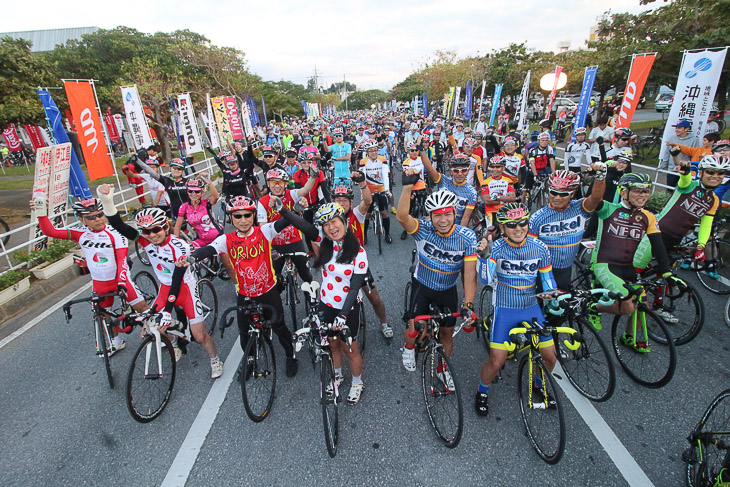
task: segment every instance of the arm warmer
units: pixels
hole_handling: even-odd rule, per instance
[[[284,219],[278,220],[275,224],[275,230],[279,232],[283,230],[286,226],[291,225],[300,230],[304,234],[306,238],[312,241],[318,239],[319,233],[315,226],[308,222],[303,218],[295,213],[283,207],[280,213]],[[279,221],[284,221],[286,224],[279,230],[276,225]]]
[[[138,162],[139,167],[144,171],[144,172],[148,174],[154,179],[158,181],[160,180],[160,174],[151,169],[145,162],[139,161]]]
[[[174,306],[180,291],[181,286],[185,272],[189,269],[186,267],[178,267],[176,266],[172,276],[172,280],[168,294],[168,297],[165,302],[164,311],[171,312]]]
[[[671,271],[669,263],[668,255],[661,236],[661,233],[658,232],[647,235],[651,244],[652,252],[653,256],[656,258],[660,274],[664,274]]]
[[[350,288],[342,306],[340,314],[347,316],[355,303],[358,294],[363,285],[365,280],[366,274],[354,274],[350,280]]]
[[[122,235],[130,241],[136,241],[139,236],[139,232],[134,228],[125,223],[120,216],[118,212],[113,215],[107,215],[108,220],[110,225]]]
[[[711,234],[712,226],[714,218],[714,215],[709,215],[705,214],[700,220],[700,224],[698,234],[698,245],[704,248]]]

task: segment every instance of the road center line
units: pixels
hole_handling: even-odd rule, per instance
[[[238,365],[244,355],[240,345],[240,337],[235,342],[232,349],[224,363],[224,374],[215,381],[188,432],[161,485],[163,487],[181,487],[185,485],[207,436],[215,420],[233,379],[237,371]]]
[[[589,400],[579,393],[568,380],[564,379],[566,375],[560,364],[557,362],[554,377],[566,396],[571,402],[593,434],[599,442],[630,486],[654,486],[651,481],[616,435],[611,429]]]

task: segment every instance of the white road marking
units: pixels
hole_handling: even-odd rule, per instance
[[[584,421],[630,486],[650,486],[654,485],[629,452],[588,399],[579,393],[565,377],[565,373],[560,364],[556,363],[554,374],[555,379]],[[556,376],[556,372],[560,377]]]
[[[207,436],[215,420],[232,381],[237,371],[238,365],[244,355],[240,345],[240,337],[235,342],[232,349],[224,363],[224,374],[215,381],[178,452],[161,485],[163,487],[181,487],[185,485]]]
[[[62,298],[54,305],[29,322],[0,341],[0,349],[1,349],[12,341],[20,336],[59,309],[68,301],[91,288],[92,283],[90,282],[70,294],[64,298]]]

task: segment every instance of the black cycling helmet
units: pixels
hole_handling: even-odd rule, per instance
[[[653,184],[649,175],[644,174],[640,173],[630,173],[622,176],[619,181],[618,186],[619,190],[629,189],[633,187],[646,188],[650,188]]]

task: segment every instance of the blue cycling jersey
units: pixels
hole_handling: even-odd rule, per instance
[[[542,289],[547,291],[557,289],[552,273],[552,267],[550,261],[550,253],[545,243],[529,235],[518,247],[503,238],[494,243],[491,254],[488,259],[478,257],[478,266],[479,278],[483,285],[489,284],[492,280],[496,280],[494,306],[513,309],[523,309],[536,305],[537,301],[535,296],[538,274],[542,282]]]
[[[465,262],[476,261],[476,235],[472,230],[457,224],[448,236],[442,236],[437,233],[431,221],[418,220],[418,226],[412,234],[416,243],[418,254],[418,259],[414,277],[423,285],[433,290],[440,291],[449,289],[456,285],[457,280]]]
[[[334,177],[338,180],[349,180],[351,174],[350,167],[350,160],[338,160],[336,159],[346,157],[348,153],[352,154],[352,146],[348,143],[341,143],[339,144],[334,144],[329,146],[334,164]]]
[[[390,165],[390,154],[388,150],[387,145],[382,146],[384,147],[379,147],[378,150],[378,155],[379,155],[386,158],[387,163]]]
[[[477,193],[476,189],[465,181],[462,185],[457,185],[451,177],[441,174],[439,179],[437,182],[439,189],[445,189],[455,194],[457,198],[456,215],[456,223],[460,222],[466,209],[469,208],[473,210],[477,200]]]
[[[565,210],[559,211],[547,206],[541,208],[531,215],[529,223],[529,234],[545,243],[549,249],[553,268],[560,269],[571,267],[577,253],[583,234],[585,225],[590,215],[583,206],[584,199],[578,200],[571,200],[569,205]]]

